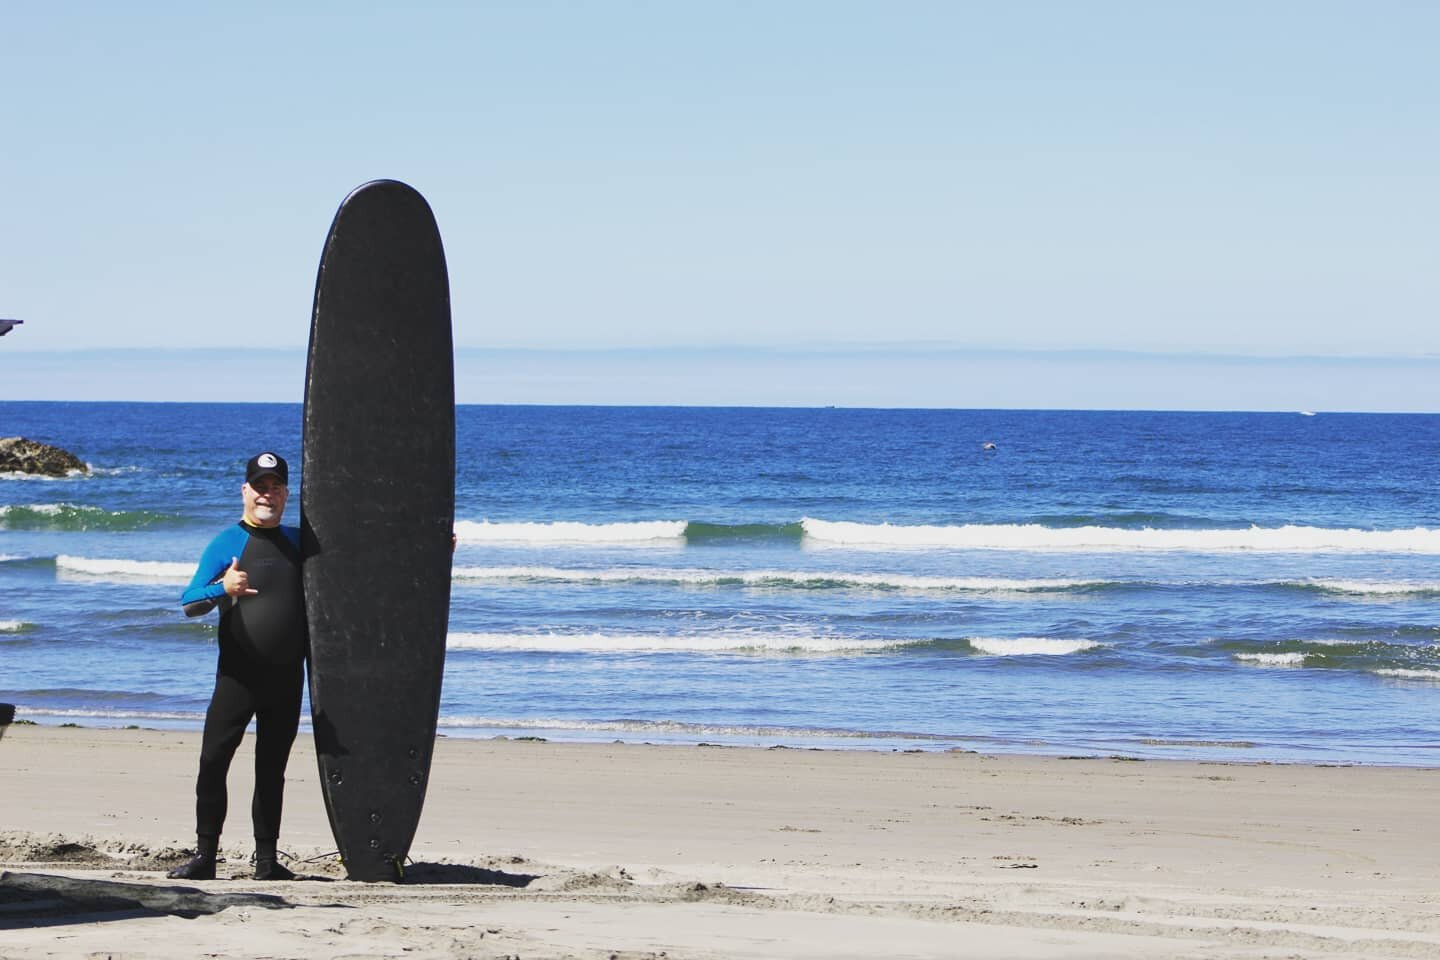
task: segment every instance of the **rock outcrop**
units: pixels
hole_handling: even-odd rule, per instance
[[[77,472],[88,473],[89,467],[73,454],[61,448],[21,437],[0,438],[0,473],[14,472],[59,477]]]

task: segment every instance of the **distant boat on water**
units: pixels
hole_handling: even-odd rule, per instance
[[[1300,411],[1300,415],[1307,417],[1312,417],[1317,414],[1313,411]]]

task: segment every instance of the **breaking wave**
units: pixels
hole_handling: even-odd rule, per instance
[[[548,522],[493,523],[489,521],[460,521],[455,524],[456,535],[462,543],[551,543],[580,544],[640,544],[657,541],[671,541],[684,538],[686,524],[682,521],[663,521],[593,524],[566,521]]]
[[[78,557],[60,555],[55,558],[57,573],[63,576],[69,574],[91,579],[120,582],[145,581],[159,581],[183,584],[188,582],[194,573],[195,565],[185,563],[120,559]]]
[[[807,517],[797,522],[720,524],[700,521],[666,520],[605,523],[460,521],[455,528],[462,543],[576,544],[607,545],[659,543],[706,545],[727,542],[784,542],[820,546],[871,549],[961,549],[1110,552],[1133,551],[1339,553],[1401,553],[1440,554],[1440,529],[1423,528],[1376,530],[1289,525],[1277,527],[1181,528],[1095,526],[1055,526],[1036,523],[1018,524],[911,525],[825,520]]]
[[[1132,529],[1093,526],[1061,528],[1038,525],[974,524],[955,526],[912,526],[829,521],[807,518],[802,521],[807,539],[839,545],[902,548],[951,548],[1019,550],[1236,552],[1240,551],[1307,553],[1409,553],[1440,554],[1440,530],[1418,527],[1401,530],[1341,529],[1290,525],[1272,528],[1252,527],[1240,529]]]
[[[1032,637],[1013,638],[969,638],[967,642],[971,649],[978,653],[991,656],[1060,656],[1082,652],[1103,646],[1093,640]]]
[[[455,579],[476,581],[497,580],[566,583],[616,584],[620,583],[696,586],[737,586],[806,589],[863,588],[882,590],[966,591],[977,592],[1054,592],[1102,586],[1108,581],[1084,579],[1043,579],[915,576],[906,574],[767,570],[739,571],[624,567],[592,570],[546,566],[503,566],[499,567],[458,567],[453,572]]]
[[[175,522],[173,517],[146,511],[109,511],[95,506],[67,503],[0,506],[0,529],[41,531],[48,530],[76,532],[83,531],[121,532],[159,526]]]
[[[458,632],[449,634],[446,646],[450,650],[563,653],[715,653],[719,652],[817,654],[857,654],[909,645],[910,641],[866,639],[816,635],[773,633],[748,633],[680,635],[585,633],[488,633]]]

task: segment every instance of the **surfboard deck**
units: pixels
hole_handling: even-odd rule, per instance
[[[399,880],[423,807],[438,717],[449,606],[455,470],[453,352],[447,271],[439,230],[424,197],[406,184],[384,180],[363,184],[342,201],[325,242],[317,278],[307,367],[303,424],[301,513],[303,573],[310,646],[310,700],[322,791],[336,842],[351,880]]]

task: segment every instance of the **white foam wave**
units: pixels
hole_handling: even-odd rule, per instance
[[[1387,668],[1374,670],[1375,674],[1386,677],[1435,683],[1440,683],[1440,670],[1430,669]]]
[[[475,567],[456,567],[452,573],[453,578],[463,580],[536,580],[575,583],[715,583],[720,581],[720,576],[702,571],[624,568],[589,570],[543,566],[519,566]]]
[[[832,585],[870,588],[937,591],[1010,592],[1054,591],[1101,584],[1106,581],[1075,579],[1030,579],[914,576],[899,574],[876,574],[841,572],[764,570],[746,571],[722,571],[694,569],[636,568],[615,568],[591,570],[545,566],[502,566],[498,567],[459,567],[452,572],[455,579],[476,580],[538,580],[575,583],[643,583],[706,586],[737,584],[748,586],[809,586]]]
[[[556,653],[727,652],[802,653],[811,654],[857,653],[904,646],[908,641],[873,640],[809,635],[765,634],[738,633],[732,634],[669,636],[595,633],[577,634],[544,633],[533,634],[455,632],[447,637],[447,648],[451,650],[519,651]]]
[[[664,720],[640,720],[636,719],[590,720],[548,717],[526,718],[493,717],[460,715],[439,717],[439,728],[502,731],[554,731],[584,733],[670,735],[701,739],[712,737],[767,738],[818,740],[837,739],[852,740],[887,738],[920,741],[951,741],[951,737],[922,733],[730,724],[709,724]]]
[[[920,590],[949,590],[979,592],[1032,592],[1055,591],[1102,585],[1107,581],[1091,579],[1035,578],[933,577],[881,574],[840,574],[835,577],[842,582],[863,586],[892,587]],[[816,578],[822,580],[827,577],[821,576]]]
[[[956,738],[949,735],[883,730],[847,730],[831,727],[770,727],[766,725],[685,723],[677,720],[579,720],[575,718],[553,717],[518,718],[510,717],[475,717],[460,715],[439,718],[439,727],[450,730],[503,731],[507,734],[534,734],[555,732],[564,734],[595,735],[631,734],[657,738],[671,738],[679,743],[703,743],[708,740],[726,740],[752,744],[758,741],[788,741],[794,743],[824,744],[828,741],[908,741],[925,744],[954,744]]]
[[[120,707],[112,708],[48,708],[16,704],[17,713],[22,713],[28,718],[85,718],[115,721],[120,720],[137,720],[198,722],[203,721],[205,714],[201,712],[173,711],[158,711]]]
[[[122,517],[122,513],[115,511],[109,511],[93,505],[68,503],[36,503],[34,504],[20,504],[0,505],[0,527],[12,520],[23,520],[27,517],[36,516],[55,518],[79,518],[86,521],[98,520],[108,517]]]
[[[1233,658],[1238,661],[1264,667],[1300,667],[1305,665],[1306,654],[1299,652],[1285,652],[1283,653],[1235,653]]]
[[[658,541],[671,541],[683,538],[687,524],[683,521],[660,521],[596,524],[563,521],[545,522],[496,523],[488,521],[459,521],[454,528],[460,543],[506,543],[635,544]]]
[[[1395,596],[1415,594],[1426,594],[1440,592],[1440,581],[1368,581],[1333,579],[1313,579],[1305,582],[1310,586],[1328,592],[1352,595],[1369,596]]]
[[[90,558],[61,555],[56,557],[57,573],[79,575],[91,579],[100,579],[124,582],[139,580],[187,583],[194,572],[194,565],[184,563],[103,558]]]
[[[935,548],[1094,552],[1137,551],[1344,553],[1407,553],[1440,554],[1440,529],[1419,527],[1393,530],[1312,527],[1295,525],[1233,529],[1132,529],[1096,526],[1061,528],[1032,524],[898,525],[825,520],[807,517],[800,521],[807,543],[813,546],[851,546],[871,548]],[[645,521],[595,524],[570,521],[540,522],[492,522],[487,520],[457,522],[456,531],[461,543],[595,544],[636,544],[683,541],[688,521]]]
[[[1440,554],[1440,530],[1420,527],[1403,530],[1369,530],[1293,526],[1235,529],[1131,529],[1089,526],[1059,529],[1040,525],[972,524],[953,526],[870,524],[805,518],[801,521],[806,537],[815,543],[872,547],[1084,551],[1141,551],[1343,553],[1407,553]]]
[[[0,480],[11,481],[63,481],[85,476],[87,471],[81,470],[70,470],[60,476],[54,476],[16,471],[8,471],[0,472]]]
[[[1086,639],[1043,638],[1039,637],[995,638],[975,637],[967,640],[970,647],[977,652],[993,656],[1031,656],[1036,655],[1057,656],[1086,651],[1101,646],[1098,642]]]
[[[46,516],[59,515],[64,509],[92,511],[97,513],[102,512],[99,508],[91,507],[81,507],[65,504],[16,504],[0,506],[0,519],[12,513],[28,512]]]
[[[13,632],[19,632],[23,630],[29,629],[32,625],[24,621],[16,620],[0,620],[0,633]]]

